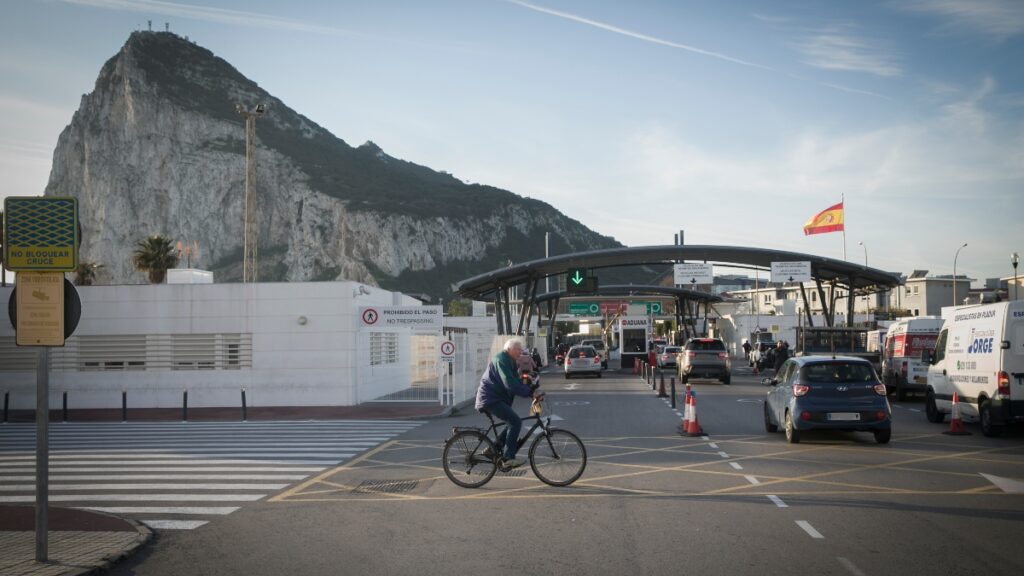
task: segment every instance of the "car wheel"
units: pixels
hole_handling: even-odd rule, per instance
[[[770,413],[770,409],[767,401],[765,401],[764,406],[764,420],[765,428],[766,432],[771,433],[777,433],[778,429],[778,425],[771,423]]]
[[[792,418],[791,413],[787,411],[785,418],[785,432],[787,443],[795,444],[800,442],[800,432],[795,427]]]
[[[570,375],[567,371],[564,375],[565,379],[570,379]]]
[[[926,397],[925,408],[926,417],[929,422],[936,423],[941,423],[944,421],[945,415],[938,410],[935,402],[934,393],[929,390]]]
[[[890,442],[891,436],[891,429],[884,430],[877,430],[873,432],[874,436],[876,442],[880,444],[886,444]]]
[[[727,375],[721,380],[722,384],[726,385],[730,385],[731,381],[731,375]]]
[[[981,402],[979,409],[979,419],[983,435],[987,437],[998,437],[1002,435],[1004,427],[992,424],[991,401],[986,399]]]

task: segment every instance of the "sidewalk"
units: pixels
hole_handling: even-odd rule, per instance
[[[42,576],[91,574],[101,571],[115,562],[132,554],[153,537],[150,529],[136,522],[107,514],[66,508],[50,507],[48,514],[48,562],[35,562],[35,510],[33,506],[20,506],[0,505],[0,574],[8,576],[38,575]]]

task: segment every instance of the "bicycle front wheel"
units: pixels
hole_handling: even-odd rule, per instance
[[[529,451],[529,459],[531,467],[538,478],[547,484],[554,486],[566,486],[576,481],[582,474],[585,468],[587,460],[586,450],[581,440],[574,433],[561,429],[549,428],[547,434],[538,434],[532,444]]]
[[[497,466],[494,458],[484,454],[496,453],[493,444],[487,436],[477,431],[464,430],[457,433],[446,442],[443,453],[443,469],[450,480],[461,487],[470,488],[480,487],[486,483],[494,476]]]

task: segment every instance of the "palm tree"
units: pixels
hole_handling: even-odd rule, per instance
[[[91,286],[96,279],[98,269],[103,267],[102,265],[92,262],[80,262],[74,273],[74,277],[73,281],[76,286]]]
[[[136,269],[147,273],[149,282],[153,284],[163,283],[167,270],[176,266],[178,262],[178,254],[171,240],[159,235],[153,235],[136,243],[136,249],[133,255],[133,262]]]

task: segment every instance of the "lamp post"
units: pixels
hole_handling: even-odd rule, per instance
[[[960,250],[968,245],[966,242],[958,248],[955,254],[954,260],[953,275],[953,305],[956,306],[957,304],[956,294],[957,284],[957,271],[956,273],[957,260]]]
[[[255,138],[255,122],[256,118],[265,114],[266,110],[266,104],[258,104],[251,110],[246,109],[242,104],[236,104],[236,110],[246,121],[246,169],[245,192],[243,244],[243,283],[255,283],[257,279],[257,235],[258,231],[256,215],[255,192],[256,171],[254,150]]]
[[[858,242],[858,244],[863,247],[864,252],[865,260],[865,267],[869,266],[868,265],[868,255],[866,246],[863,241]]]
[[[1017,287],[1017,268],[1019,261],[1019,255],[1016,251],[1011,254],[1011,263],[1013,267],[1014,271],[1014,280],[1013,278],[1014,286],[1014,300],[1018,300]]]

